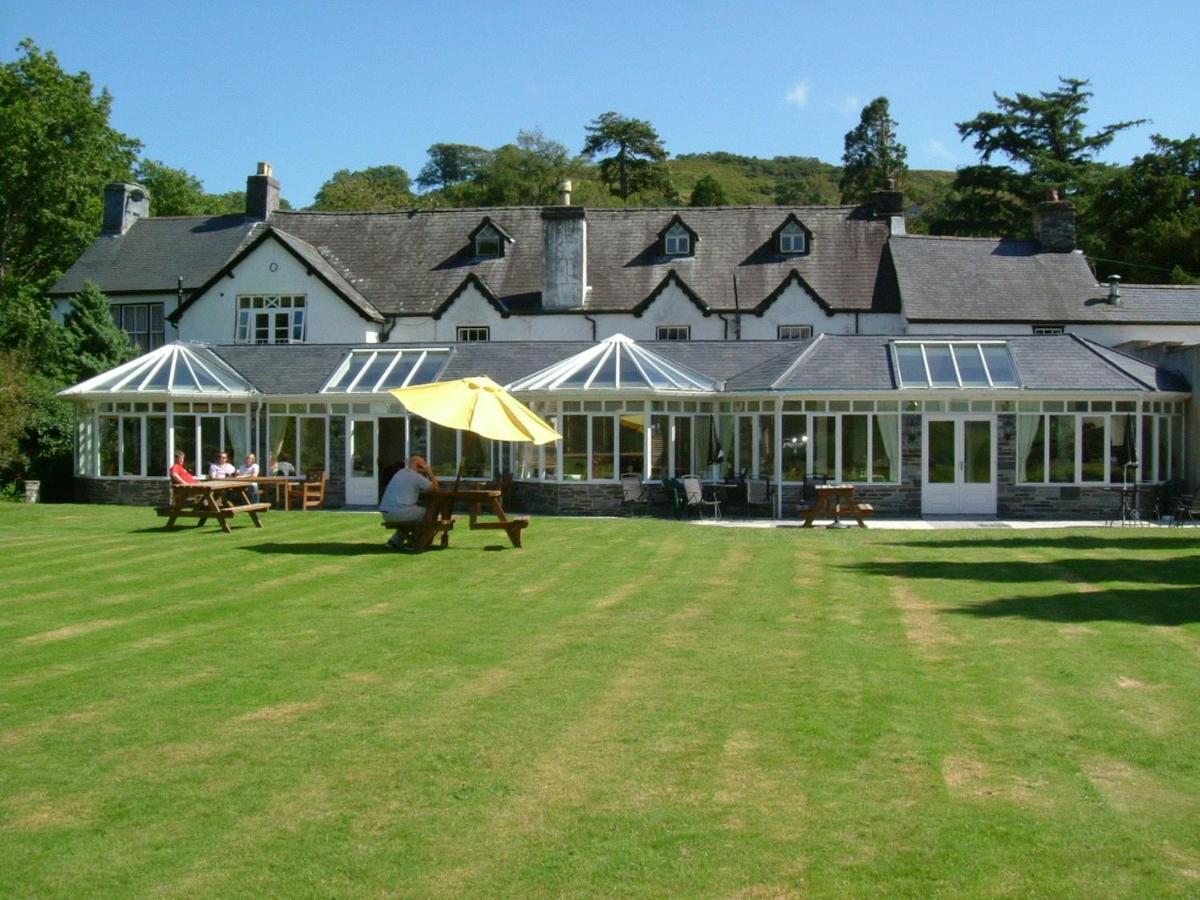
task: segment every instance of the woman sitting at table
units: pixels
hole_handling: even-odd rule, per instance
[[[169,471],[170,479],[173,484],[197,484],[198,480],[188,471],[185,465],[185,454],[182,450],[174,452],[174,462]]]
[[[379,510],[385,522],[420,522],[428,510],[418,502],[422,491],[439,491],[438,479],[426,462],[420,455],[412,455],[409,460],[407,468],[400,469],[391,479],[380,502]],[[398,532],[388,540],[388,546],[393,549],[405,549]]]

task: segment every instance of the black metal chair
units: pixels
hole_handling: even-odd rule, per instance
[[[1180,494],[1176,500],[1176,507],[1172,514],[1171,525],[1181,527],[1185,522],[1194,526],[1200,523],[1196,518],[1194,509],[1195,499],[1194,495],[1186,494]]]

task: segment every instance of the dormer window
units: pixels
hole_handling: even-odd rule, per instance
[[[468,237],[475,258],[486,259],[499,258],[505,255],[506,244],[514,244],[514,239],[498,224],[489,217],[484,217],[480,223]]]
[[[691,255],[691,236],[683,225],[677,223],[668,230],[664,238],[665,254],[673,256],[678,255]]]
[[[499,233],[487,225],[475,234],[475,255],[479,257],[497,257],[501,255],[501,239]]]
[[[801,226],[795,222],[790,222],[779,232],[779,253],[784,254],[804,254],[807,250],[807,236]]]
[[[662,255],[670,257],[686,257],[694,255],[699,238],[695,231],[684,222],[679,214],[673,216],[658,233],[659,247]]]

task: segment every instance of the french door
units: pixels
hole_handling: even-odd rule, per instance
[[[994,418],[987,416],[926,416],[924,425],[922,507],[922,514],[969,515],[996,515],[996,463]]]
[[[361,418],[351,418],[348,423],[346,454],[346,503],[350,505],[376,505],[379,500],[378,492],[377,451],[377,428],[375,419]]]

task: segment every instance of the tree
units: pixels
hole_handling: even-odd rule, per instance
[[[720,182],[710,175],[706,175],[698,180],[692,191],[689,206],[696,207],[725,206],[729,204],[729,200]]]
[[[318,189],[312,209],[322,211],[374,211],[399,209],[412,205],[411,180],[404,168],[393,165],[382,165],[358,171],[339,170]]]
[[[68,382],[78,382],[97,375],[133,358],[137,353],[127,334],[115,324],[109,299],[93,282],[88,281],[81,292],[72,299],[72,307],[64,322],[63,346],[67,354],[67,360],[62,368]]]
[[[503,146],[492,152],[489,163],[480,170],[466,195],[479,205],[550,205],[558,202],[561,182],[573,172],[575,166],[565,145],[545,137],[539,129],[519,131],[516,143]]]
[[[973,139],[973,147],[980,155],[981,163],[958,170],[952,192],[940,209],[931,214],[931,229],[941,233],[1021,235],[1029,231],[1033,206],[1053,191],[1065,198],[1086,202],[1088,190],[1106,169],[1094,160],[1097,153],[1109,145],[1117,133],[1146,121],[1141,119],[1114,123],[1088,135],[1084,121],[1091,95],[1087,80],[1061,77],[1059,88],[1033,96],[1019,93],[1013,98],[994,94],[997,110],[981,112],[973,119],[956,124],[962,140]],[[991,162],[998,155],[1012,164],[996,165]]]
[[[1087,210],[1085,225],[1089,253],[1103,259],[1105,273],[1148,282],[1193,283],[1200,274],[1200,137],[1194,135],[1182,140],[1173,140],[1160,135],[1152,135],[1153,151],[1135,158],[1129,166],[1116,170],[1095,194]]]
[[[612,192],[624,200],[636,193],[656,191],[672,196],[674,192],[665,163],[667,154],[656,131],[649,122],[625,117],[610,111],[596,118],[586,128],[587,135],[582,153],[591,160],[603,152],[615,151],[614,155],[601,159],[599,165],[601,179]]]
[[[175,216],[198,215],[208,212],[208,208],[202,182],[183,169],[172,168],[161,162],[149,159],[142,159],[135,168],[134,179],[148,190],[151,200],[151,214],[155,216]]]
[[[108,125],[112,98],[105,89],[96,95],[88,73],[70,75],[63,71],[53,53],[42,53],[31,40],[21,42],[22,57],[0,67],[0,279],[35,280],[49,278],[72,263],[93,239],[100,226],[104,184],[129,177],[140,143]]]
[[[900,185],[907,170],[906,161],[907,152],[905,146],[896,140],[897,123],[890,115],[889,102],[886,97],[878,97],[862,109],[859,125],[846,134],[844,140],[843,170],[839,185],[843,202],[865,202],[873,191],[886,189],[894,185]]]
[[[470,145],[446,143],[435,143],[428,148],[427,152],[429,159],[418,175],[416,181],[419,186],[426,189],[444,188],[456,184],[474,179],[487,167],[492,157],[491,152],[483,148]]]

